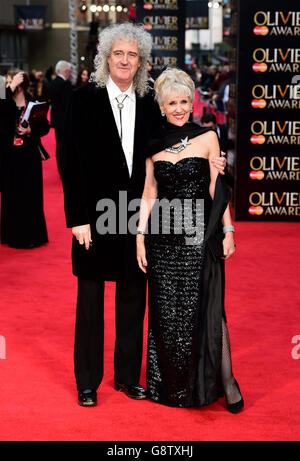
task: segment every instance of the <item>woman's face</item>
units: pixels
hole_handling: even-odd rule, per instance
[[[12,80],[11,76],[9,75],[7,75],[6,78],[6,87],[7,87],[11,84]]]
[[[88,78],[89,78],[88,73],[88,71],[87,70],[83,70],[81,74],[81,79],[83,83],[87,82]]]
[[[189,119],[192,107],[192,103],[190,98],[185,92],[179,93],[176,91],[172,91],[167,95],[165,96],[163,101],[160,107],[161,111],[165,113],[168,121],[170,123],[177,126],[183,126]]]

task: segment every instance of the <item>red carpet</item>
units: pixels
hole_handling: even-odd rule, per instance
[[[65,227],[62,192],[55,162],[53,132],[42,140],[52,157],[44,163],[45,208],[50,244],[38,249],[16,250],[1,245],[0,252],[0,351],[0,383],[1,441],[83,441],[145,441],[252,441],[283,441],[300,440],[300,401],[299,397],[300,379],[300,348],[294,350],[294,359],[292,355],[292,338],[300,334],[299,275],[299,228],[298,224],[270,223],[263,224],[237,223],[237,253],[227,264],[227,312],[234,369],[245,399],[245,409],[241,414],[231,415],[225,409],[223,400],[203,409],[183,409],[169,408],[147,401],[134,401],[113,390],[114,314],[113,310],[114,284],[107,284],[106,307],[105,374],[99,393],[99,406],[92,408],[82,408],[77,405],[77,396],[73,372],[73,346],[76,288],[75,279],[71,274],[70,251],[71,234]],[[145,366],[143,366],[141,383],[145,384]],[[20,222],[20,232],[28,224]],[[6,357],[3,346],[6,341]]]

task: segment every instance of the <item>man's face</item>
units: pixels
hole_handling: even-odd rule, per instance
[[[117,39],[113,44],[110,55],[107,60],[109,67],[110,75],[113,81],[117,84],[126,85],[130,86],[137,71],[140,66],[140,61],[138,51],[138,46],[136,42],[129,42]]]
[[[67,69],[63,72],[63,73],[66,79],[68,80],[71,74],[71,68]]]

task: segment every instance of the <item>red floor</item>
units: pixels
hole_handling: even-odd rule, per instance
[[[73,342],[75,311],[76,283],[71,273],[70,254],[70,231],[65,228],[61,187],[56,168],[52,130],[43,141],[52,158],[44,163],[45,209],[50,241],[46,247],[30,250],[17,250],[0,246],[0,385],[0,441],[84,441],[145,441],[221,441],[299,440],[300,432],[300,349],[291,339],[300,335],[299,271],[299,225],[279,223],[256,224],[252,223],[236,223],[237,254],[227,263],[227,312],[234,370],[245,399],[245,409],[241,414],[231,415],[225,409],[223,400],[203,409],[183,409],[169,408],[147,401],[134,401],[113,390],[114,314],[113,310],[114,284],[107,284],[106,309],[105,374],[99,393],[99,405],[91,409],[77,406],[77,396],[73,374]],[[140,383],[145,384],[145,366]],[[20,229],[27,223],[20,223]]]

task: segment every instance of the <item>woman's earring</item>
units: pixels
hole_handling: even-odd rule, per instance
[[[164,111],[163,113],[162,111],[161,114],[164,118],[165,114]]]

